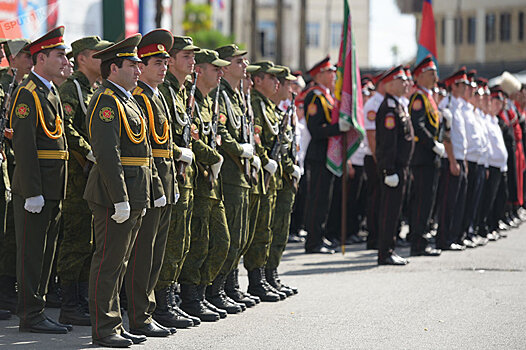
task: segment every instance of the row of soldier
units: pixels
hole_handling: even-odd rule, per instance
[[[3,45],[11,67],[2,77],[4,90],[9,96],[8,125],[3,166],[6,193],[12,192],[12,200],[6,197],[7,226],[1,249],[17,253],[4,256],[2,304],[19,315],[19,331],[64,334],[75,325],[91,326],[93,342],[102,346],[125,347],[145,341],[147,336],[163,337],[207,321],[215,321],[265,301],[279,301],[299,291],[280,282],[277,271],[286,243],[296,185],[302,174],[296,162],[291,82],[296,80],[288,68],[263,61],[249,65],[244,51],[232,44],[211,50],[197,48],[190,37],[174,36],[167,30],[157,29],[141,37],[140,33],[115,44],[88,36],[71,43],[75,72],[64,81],[69,64],[63,39],[64,27],[57,27],[35,41],[9,40]],[[63,294],[59,320],[53,320],[44,313],[48,283],[54,258]],[[240,291],[237,269],[242,257],[249,276],[248,292]],[[125,293],[130,330],[123,328],[121,307]],[[63,235],[55,258],[58,232]]]

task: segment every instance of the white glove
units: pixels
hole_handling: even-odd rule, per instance
[[[92,151],[90,149],[90,152],[86,155],[86,159],[94,163],[96,163],[96,159]]]
[[[298,165],[294,165],[294,170],[292,174],[290,175],[295,178],[299,181],[301,177],[301,169]]]
[[[257,173],[258,172],[259,172],[261,168],[261,162],[260,158],[256,155],[254,155],[252,160],[252,164],[255,168]]]
[[[191,149],[187,148],[180,148],[181,152],[182,150],[181,156],[177,159],[175,160],[181,161],[189,165],[192,163],[193,157],[193,153]]]
[[[111,217],[116,223],[120,224],[124,222],[130,217],[131,209],[128,201],[124,202],[114,203],[115,212]]]
[[[141,213],[141,217],[144,217],[146,215],[147,209],[145,208],[143,208]]]
[[[1,165],[4,159],[3,155],[0,151],[0,165]]]
[[[25,199],[24,209],[32,213],[40,213],[45,204],[44,196],[40,195],[39,196],[31,197]]]
[[[224,159],[220,154],[220,161],[216,163],[211,165],[210,167],[214,177],[214,180],[217,180],[219,175],[220,170],[222,166]]]
[[[446,108],[442,110],[442,116],[446,124],[446,126],[449,130],[451,128],[453,116],[450,110]]]
[[[344,119],[342,118],[341,117],[338,121],[339,126],[339,130],[342,132],[346,132],[350,130],[352,125]]]
[[[155,208],[164,207],[167,203],[167,199],[165,195],[163,195],[163,196],[155,200],[154,201],[154,206]]]
[[[253,156],[254,150],[253,146],[251,144],[247,143],[243,143],[239,145],[243,148],[243,152],[240,157],[245,158],[250,158]]]
[[[445,151],[445,146],[441,143],[437,141],[434,141],[434,145],[435,144],[432,150],[438,155],[441,157],[444,155]]]
[[[277,162],[271,159],[269,161],[263,168],[272,175],[277,171],[278,166]]]
[[[399,182],[399,178],[397,174],[393,174],[391,175],[385,176],[384,182],[387,186],[391,187],[395,187],[398,186]]]

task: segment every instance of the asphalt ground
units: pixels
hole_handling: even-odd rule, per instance
[[[299,288],[300,293],[281,302],[261,304],[239,315],[230,315],[221,321],[179,331],[169,338],[150,338],[142,345],[133,345],[133,349],[526,349],[526,224],[510,232],[508,237],[481,247],[460,252],[444,252],[441,257],[412,257],[408,266],[376,266],[376,252],[366,249],[364,244],[348,246],[346,254],[324,255],[305,255],[301,244],[288,245],[279,270],[283,281]],[[0,321],[0,348],[19,349],[64,349],[95,348],[91,344],[90,327],[77,327],[67,335],[51,335],[19,333],[17,317],[7,321]],[[56,320],[59,309],[49,309],[45,312]],[[246,273],[241,269],[241,285],[246,288]],[[397,249],[400,255],[408,256],[408,249]]]

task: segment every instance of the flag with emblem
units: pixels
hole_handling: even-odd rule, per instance
[[[417,56],[416,60],[415,65],[418,65],[426,56],[430,54],[433,60],[438,68],[437,55],[436,42],[435,23],[432,4],[432,0],[424,0],[422,10],[422,21],[418,43]]]
[[[351,129],[346,133],[345,138],[341,135],[335,136],[329,138],[327,155],[327,166],[330,171],[337,176],[341,177],[343,173],[343,166],[351,156],[355,152],[364,136],[363,103],[361,89],[360,75],[356,52],[356,48],[353,34],[349,0],[344,0],[344,17],[338,63],[337,66],[337,78],[335,88],[335,103],[332,113],[332,124],[338,123],[341,118],[351,125]]]

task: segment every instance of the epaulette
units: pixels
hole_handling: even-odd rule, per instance
[[[390,98],[388,98],[387,101],[387,106],[390,108],[396,108],[396,101],[394,99]]]
[[[142,94],[144,90],[141,88],[137,86],[133,91],[132,94],[134,95],[138,95]]]
[[[31,92],[35,91],[36,85],[33,81],[29,81],[24,88]]]
[[[108,95],[113,96],[114,94],[113,90],[112,90],[108,88],[106,88],[103,93],[104,94]]]

